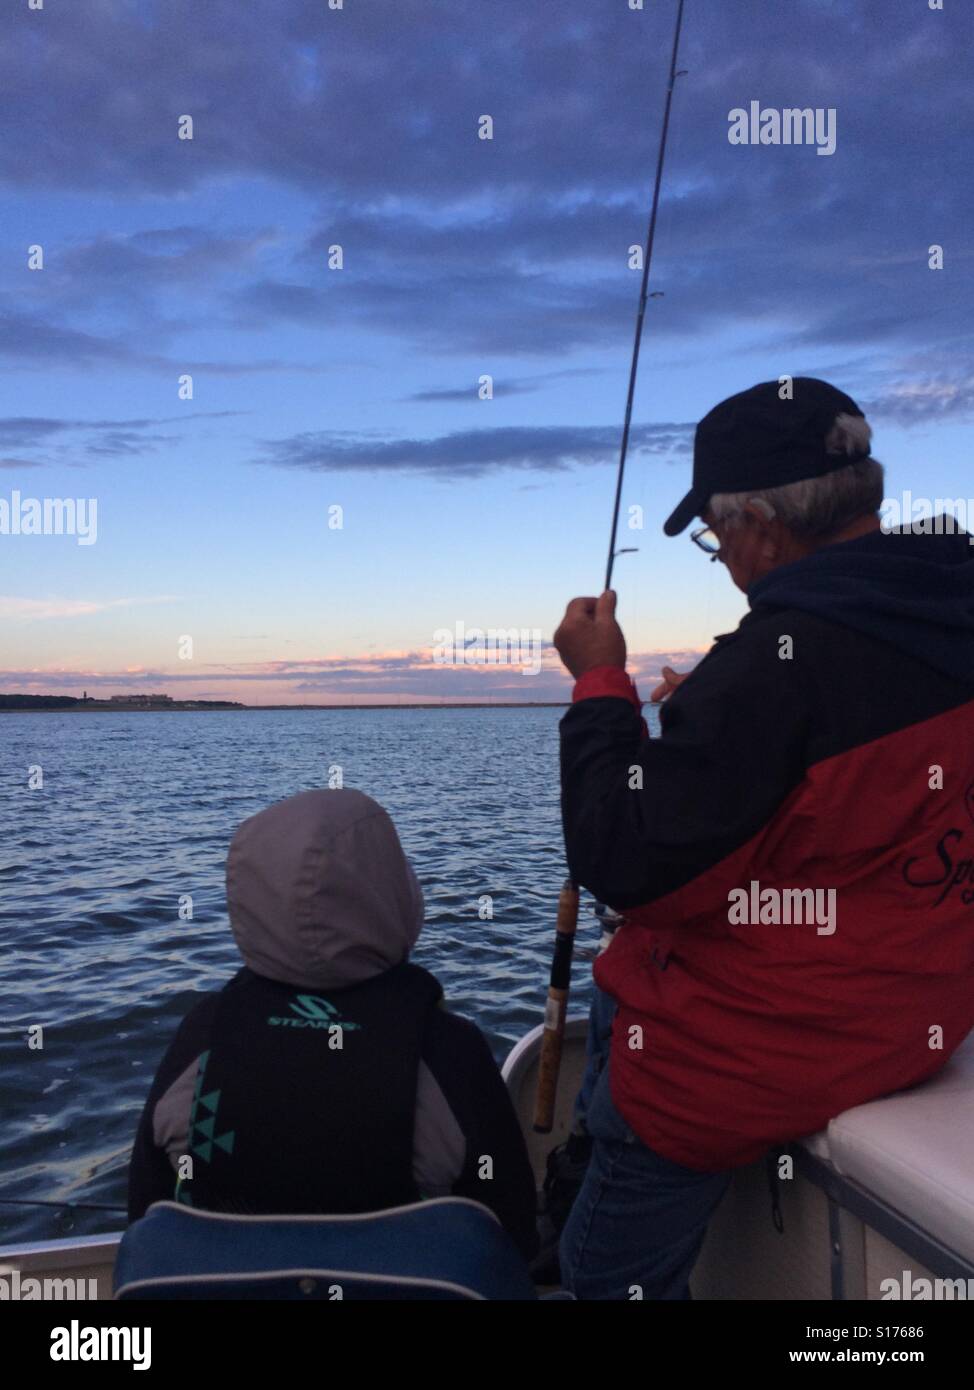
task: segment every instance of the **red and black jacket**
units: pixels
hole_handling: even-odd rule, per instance
[[[569,867],[575,879],[626,917],[596,968],[597,983],[619,1001],[610,1071],[613,1100],[645,1144],[676,1162],[704,1172],[754,1161],[772,1144],[813,1132],[846,1108],[924,1080],[938,1070],[974,1026],[974,554],[966,536],[876,532],[774,571],[749,591],[752,610],[734,634],[721,638],[662,709],[660,738],[647,738],[634,685],[620,668],[598,667],[577,681],[572,708],[562,721],[563,816]],[[835,890],[834,931],[809,922],[740,921],[729,905],[743,888],[750,903],[773,900],[787,890]]]

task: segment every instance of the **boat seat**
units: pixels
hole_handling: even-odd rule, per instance
[[[241,1216],[198,1210],[169,1201],[155,1204],[123,1234],[115,1270],[115,1297],[122,1300],[165,1299],[353,1300],[534,1301],[538,1296],[524,1260],[492,1212],[474,1200],[446,1197],[376,1213],[330,1216]]]
[[[966,1260],[974,1264],[974,1033],[970,1034],[935,1077],[915,1087],[851,1109],[832,1119],[826,1129],[801,1141],[814,1156],[825,1159],[841,1175],[898,1212]]]

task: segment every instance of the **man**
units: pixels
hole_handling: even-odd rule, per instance
[[[611,593],[571,602],[554,642],[576,682],[571,710],[562,721],[563,818],[570,872],[625,919],[595,969],[597,983],[616,1005],[608,1064],[597,1078],[585,1116],[593,1153],[560,1244],[563,1279],[580,1298],[684,1298],[709,1218],[727,1187],[731,1168],[757,1160],[774,1144],[812,1133],[849,1107],[922,1081],[938,1071],[974,1025],[974,549],[951,523],[886,533],[879,524],[884,471],[868,452],[871,431],[855,402],[825,382],[796,378],[791,399],[775,382],[760,384],[715,406],[695,431],[693,486],[663,528],[676,536],[698,515],[706,525],[690,537],[724,563],[752,609],[734,633],[720,638],[689,677],[664,679],[661,738],[647,738]]]

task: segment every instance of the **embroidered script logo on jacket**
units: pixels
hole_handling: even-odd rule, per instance
[[[346,1031],[358,1030],[362,1025],[342,1020],[338,1009],[322,996],[303,994],[297,996],[287,1005],[298,1018],[270,1016],[267,1020],[268,1024],[274,1026],[323,1028],[327,1029],[336,1027]]]
[[[960,888],[960,901],[966,905],[974,904],[974,857],[970,851],[960,857],[956,857],[956,848],[964,838],[964,830],[954,827],[945,832],[933,850],[937,863],[926,859],[920,864],[921,856],[912,856],[902,866],[902,876],[907,883],[915,887],[931,887],[942,889],[932,906],[939,906],[956,889]],[[969,815],[974,822],[974,782],[967,789],[964,800]]]

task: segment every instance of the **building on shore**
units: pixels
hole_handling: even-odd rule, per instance
[[[133,694],[131,695],[114,695],[109,698],[112,703],[144,706],[149,705],[173,703],[172,697],[165,694]]]

